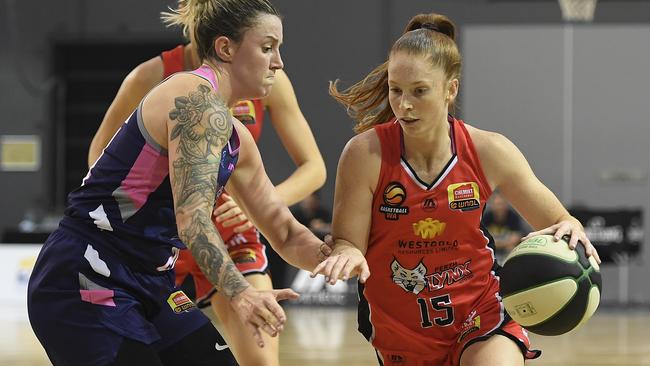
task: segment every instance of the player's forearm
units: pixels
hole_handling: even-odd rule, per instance
[[[268,210],[270,216],[258,227],[269,241],[275,251],[287,262],[293,266],[310,271],[315,268],[322,259],[319,255],[323,242],[319,239],[307,228],[296,220],[286,206],[277,205],[278,210]]]
[[[321,187],[325,184],[326,174],[326,170],[322,159],[305,162],[297,167],[295,171],[285,180],[275,187],[278,194],[286,205],[290,206],[299,202]]]
[[[311,231],[294,219],[289,228],[287,240],[274,248],[283,259],[293,266],[309,271],[312,271],[323,259],[320,254],[323,242],[314,235]]]
[[[235,296],[250,285],[244,278],[231,260],[228,252],[222,240],[208,214],[203,211],[196,210],[190,217],[182,217],[185,215],[177,215],[177,220],[179,220],[179,237],[186,245],[191,252],[198,265],[209,281],[222,293],[229,297]]]
[[[340,252],[346,250],[344,249],[350,248],[358,250],[363,256],[367,252],[367,245],[359,245],[352,242],[339,237],[338,238],[333,236],[334,244],[332,255]]]

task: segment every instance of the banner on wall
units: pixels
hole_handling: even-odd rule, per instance
[[[0,304],[7,306],[26,306],[28,280],[33,268],[42,245],[10,245],[0,244],[0,279]]]
[[[644,243],[645,233],[642,209],[604,209],[582,208],[575,208],[570,210],[571,214],[577,218],[584,226],[588,237],[599,253],[600,258],[605,262],[615,262],[621,257],[636,257],[640,252]]]

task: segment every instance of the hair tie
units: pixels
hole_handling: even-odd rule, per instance
[[[420,29],[426,29],[431,30],[436,32],[440,32],[439,28],[433,23],[426,22],[426,23],[421,24]]]

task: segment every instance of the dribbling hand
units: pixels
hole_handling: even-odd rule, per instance
[[[300,296],[291,289],[284,289],[264,291],[257,290],[250,286],[230,299],[231,306],[242,322],[249,330],[255,339],[259,347],[264,347],[264,342],[261,334],[261,330],[273,337],[277,336],[283,329],[286,320],[286,316],[278,301],[289,299],[296,299]]]
[[[571,249],[575,249],[579,241],[585,248],[585,252],[588,257],[592,255],[599,265],[601,262],[597,251],[588,238],[582,226],[571,220],[565,220],[544,229],[530,233],[521,239],[524,241],[534,236],[541,235],[553,235],[555,241],[559,240],[566,235],[570,237],[568,244]]]

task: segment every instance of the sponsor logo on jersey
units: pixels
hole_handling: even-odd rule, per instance
[[[391,264],[392,279],[394,283],[408,293],[418,294],[423,291],[437,291],[470,278],[474,275],[470,269],[471,259],[461,264],[454,262],[436,268],[433,273],[427,274],[428,270],[422,259],[415,268],[407,268],[403,266],[395,258]]]
[[[243,248],[241,249],[229,251],[230,256],[233,262],[237,264],[250,263],[254,263],[257,259],[255,251],[249,248]]]
[[[175,313],[179,313],[190,310],[196,307],[195,305],[187,296],[183,291],[177,291],[168,296],[167,302],[172,309]]]
[[[394,354],[390,354],[389,356],[391,364],[392,365],[401,365],[406,364],[406,357],[405,357],[401,355]]]
[[[248,241],[246,237],[242,234],[240,233],[236,233],[238,234],[233,235],[230,240],[229,240],[225,243],[227,248],[232,248],[242,244],[246,244]]]
[[[459,343],[470,334],[475,331],[480,330],[481,324],[480,316],[475,315],[478,313],[474,309],[470,314],[461,327],[460,334],[457,342]]]
[[[248,100],[238,102],[235,106],[231,108],[232,115],[244,124],[255,124],[256,118],[256,112],[255,107],[253,101]]]
[[[465,182],[461,183],[457,183],[447,186],[449,207],[453,210],[470,211],[480,207],[480,196],[478,184],[474,182]]]
[[[406,191],[403,185],[398,182],[389,182],[384,189],[383,196],[384,204],[380,206],[379,211],[385,214],[385,218],[388,220],[398,220],[400,215],[407,215],[409,211],[408,207],[404,207],[400,205],[406,200]]]
[[[424,239],[432,239],[444,233],[446,225],[446,223],[435,220],[431,218],[427,218],[412,224],[413,228],[414,234]]]
[[[440,253],[448,251],[454,251],[458,250],[459,243],[458,240],[397,240],[398,249],[397,250],[399,254],[417,254],[419,255]]]
[[[435,198],[430,197],[423,200],[421,206],[422,210],[427,211],[427,212],[435,210],[437,207],[437,203]]]

